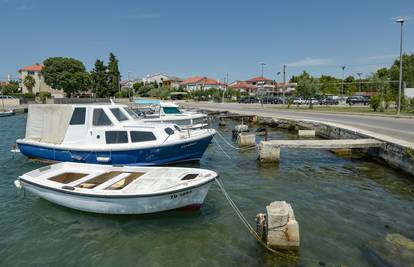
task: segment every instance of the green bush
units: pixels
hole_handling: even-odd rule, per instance
[[[117,98],[128,98],[129,96],[129,89],[122,89],[122,90],[117,92],[114,96]]]
[[[370,107],[376,112],[379,107],[381,103],[381,97],[378,95],[374,95],[376,96],[371,97]]]
[[[37,95],[36,96],[40,101],[44,102],[46,99],[47,98],[51,98],[51,93],[49,92],[39,92],[35,94]]]
[[[34,99],[35,98],[35,94],[33,93],[26,93],[22,94],[22,96],[28,99]]]

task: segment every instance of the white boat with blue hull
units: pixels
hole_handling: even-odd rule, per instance
[[[135,114],[125,106],[112,104],[96,105],[75,105],[30,105],[29,110],[26,129],[26,137],[16,141],[18,148],[22,154],[28,157],[52,161],[76,162],[83,163],[106,164],[157,165],[192,160],[200,160],[215,134],[215,130],[211,129],[184,130],[173,124],[144,124],[135,118]]]
[[[15,181],[16,187],[26,190],[53,203],[82,211],[107,214],[141,214],[158,212],[182,208],[200,208],[204,201],[212,182],[218,177],[217,173],[208,170],[187,168],[157,167],[118,166],[72,163],[66,162],[44,167],[24,174]]]

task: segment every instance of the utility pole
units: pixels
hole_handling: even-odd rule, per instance
[[[282,103],[285,104],[285,98],[286,82],[286,66],[284,63],[283,68],[283,86],[282,90],[283,96]]]
[[[402,82],[403,77],[402,76],[403,60],[402,56],[403,38],[403,29],[404,19],[402,18],[400,18],[396,20],[396,23],[400,23],[401,24],[400,37],[400,60],[399,79],[398,100],[397,103],[397,116],[401,115],[400,114],[401,108],[401,99],[403,80]]]
[[[225,94],[227,90],[228,86],[228,73],[226,73],[226,77],[224,79],[224,85],[225,87],[223,89],[222,102],[224,105],[225,101]]]
[[[341,96],[345,95],[344,94],[344,74],[345,66],[342,66],[342,76],[341,91]]]
[[[358,72],[357,74],[359,77],[360,84],[359,88],[359,92],[363,91],[362,90],[362,84],[361,75],[364,73]]]
[[[129,100],[131,103],[131,88],[129,85],[128,87],[129,91],[128,89]],[[131,83],[130,77],[131,71],[128,71],[128,83]]]
[[[264,89],[264,67],[266,64],[262,62],[261,64],[260,62],[261,68],[261,74],[262,82],[261,80],[262,84],[261,101],[261,107],[263,107],[263,103]]]

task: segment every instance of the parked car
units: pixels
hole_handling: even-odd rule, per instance
[[[266,104],[277,104],[282,103],[282,100],[280,98],[272,96],[273,97],[264,97],[263,99],[263,103]]]
[[[0,95],[0,99],[15,99],[15,97],[14,96],[6,95]]]
[[[300,97],[297,97],[293,99],[293,104],[298,105],[304,104],[305,102],[305,100]]]
[[[370,101],[371,100],[367,97],[361,96],[351,96],[346,99],[346,103],[350,105],[359,104],[368,105]]]
[[[239,100],[239,103],[259,103],[259,99],[255,97],[251,96],[249,97],[245,97]]]
[[[337,105],[339,104],[339,100],[337,98],[327,97],[325,98],[323,98],[319,100],[319,104],[322,105]]]

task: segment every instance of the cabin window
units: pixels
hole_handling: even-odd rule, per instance
[[[128,117],[122,112],[120,108],[110,108],[110,110],[114,116],[115,116],[118,121],[123,121],[128,120]]]
[[[181,128],[179,126],[175,125],[174,124],[174,128],[178,131],[181,131]]]
[[[99,108],[98,109],[94,109],[93,114],[93,126],[108,126],[113,124],[106,114],[103,109]]]
[[[75,108],[72,115],[70,122],[70,125],[84,125],[85,123],[86,112],[86,108]]]
[[[165,128],[164,131],[169,135],[170,135],[174,134],[174,130],[173,129],[168,127],[169,128]]]
[[[181,112],[178,107],[163,107],[163,110],[165,114],[181,114]]]
[[[135,119],[135,118],[139,118],[139,117],[132,109],[128,108],[123,108],[131,117]]]
[[[106,143],[109,144],[113,144],[128,143],[128,139],[127,132],[125,131],[106,131],[105,133]]]
[[[130,132],[131,142],[135,143],[137,142],[141,142],[152,141],[156,140],[156,139],[155,135],[151,132],[141,131],[132,131]]]

